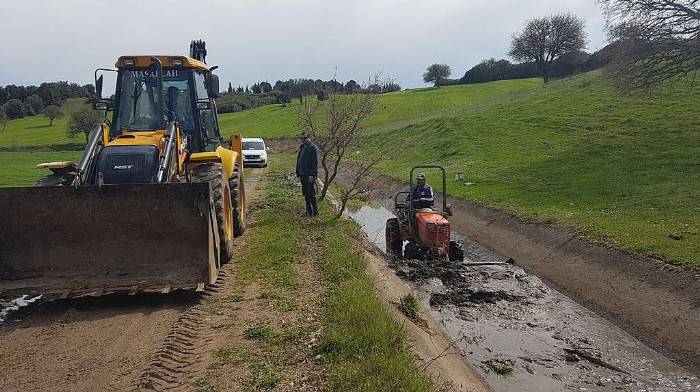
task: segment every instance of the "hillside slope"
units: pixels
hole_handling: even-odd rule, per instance
[[[398,150],[378,168],[385,174],[405,181],[411,165],[430,162],[446,165],[451,178],[455,173],[465,173],[465,182],[449,182],[451,194],[528,218],[570,226],[593,239],[644,254],[695,265],[700,264],[700,153],[700,93],[680,83],[647,94],[621,95],[608,84],[600,72],[593,72],[541,86],[539,81],[509,81],[435,89],[413,90],[381,96],[378,111],[367,122],[372,135],[365,149],[376,153]],[[221,117],[228,130],[242,130],[248,134],[268,136],[292,135],[296,133],[294,107],[273,106]],[[437,178],[432,175],[431,181],[438,186]]]
[[[9,121],[4,130],[0,129],[0,148],[11,149],[27,150],[31,148],[46,149],[50,146],[54,146],[54,149],[80,149],[80,145],[85,142],[83,134],[77,135],[69,135],[67,130],[69,117],[71,112],[77,109],[80,105],[84,104],[85,100],[80,98],[67,99],[62,108],[63,116],[54,120],[53,125],[49,126],[49,118],[42,114]]]
[[[512,92],[541,85],[542,79],[521,79],[478,84],[445,87],[438,89],[415,89],[379,95],[376,112],[366,120],[365,125],[374,131],[391,129],[435,117],[461,113],[465,108],[478,102]],[[298,106],[298,99],[292,103],[284,105],[270,105],[247,111],[219,115],[219,125],[225,135],[240,132],[246,135],[260,137],[283,137],[297,133],[296,107]]]
[[[373,136],[372,143],[379,151],[401,146],[398,154],[381,165],[380,172],[403,179],[412,164],[423,162],[435,162],[446,166],[450,173],[465,173],[466,184],[450,181],[450,193],[529,218],[573,226],[594,238],[640,253],[693,264],[700,264],[700,119],[698,115],[700,95],[681,84],[645,95],[622,96],[607,85],[600,73],[591,73],[509,96],[504,100],[471,107],[459,116],[430,120]]]

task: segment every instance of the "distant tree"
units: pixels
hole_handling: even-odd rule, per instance
[[[283,91],[279,91],[279,92],[276,96],[276,103],[279,104],[286,104],[291,102],[291,98],[289,94]]]
[[[343,91],[346,93],[357,93],[361,91],[361,87],[360,86],[356,81],[351,79],[344,84]]]
[[[54,119],[62,117],[63,113],[59,107],[55,105],[48,105],[44,110],[44,114],[49,118],[50,122],[51,127]]]
[[[600,0],[606,13],[610,37],[621,42],[610,69],[621,85],[630,88],[648,88],[670,79],[683,75],[692,81],[700,72],[700,1],[696,0]]]
[[[327,100],[329,95],[325,90],[321,89],[320,91],[319,89],[316,95],[318,101],[323,101]]]
[[[262,90],[259,83],[256,83],[251,86],[251,91],[255,94],[259,94],[263,91]]]
[[[228,83],[228,87],[227,91],[228,93],[232,93],[233,92],[233,88],[231,82]]]
[[[272,86],[269,82],[265,81],[260,83],[260,86],[262,93],[268,93],[272,91]]]
[[[82,133],[85,135],[86,144],[90,133],[96,124],[100,122],[101,119],[99,113],[89,106],[86,105],[71,113],[68,125],[68,131],[70,135]]]
[[[243,87],[242,86],[238,86],[236,90],[237,93],[243,93],[244,91]]]
[[[0,86],[0,106],[7,102],[8,99],[9,101],[9,95],[5,89],[4,87]]]
[[[24,104],[18,99],[14,98],[7,101],[7,102],[4,106],[5,114],[11,119],[16,119],[25,117],[26,113],[26,109]]]
[[[27,109],[27,115],[33,115],[42,113],[44,109],[44,103],[40,96],[34,94],[27,97],[24,102]]]
[[[563,55],[583,49],[586,45],[586,34],[584,30],[585,20],[569,13],[532,19],[527,22],[523,31],[513,36],[509,55],[517,61],[535,61],[539,70],[546,83],[550,80],[549,69],[553,61]]]
[[[0,125],[1,123],[3,127],[3,131],[5,130],[6,126],[10,119],[9,118],[5,112],[4,108],[1,105],[0,107]]]
[[[433,64],[428,67],[423,75],[423,79],[425,83],[433,83],[435,87],[439,87],[439,86],[444,84],[445,80],[450,76],[451,72],[450,67],[446,64]]]
[[[250,90],[247,84],[245,88],[245,93],[250,93]]]

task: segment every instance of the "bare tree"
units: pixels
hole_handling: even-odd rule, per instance
[[[343,94],[333,93],[324,101],[304,99],[297,108],[297,112],[300,129],[312,135],[315,140],[319,150],[320,162],[323,169],[323,186],[319,198],[324,199],[330,186],[336,178],[340,166],[349,151],[355,146],[359,145],[364,135],[362,123],[374,110],[376,98],[375,94]]]
[[[49,118],[50,122],[49,126],[52,126],[53,120],[62,116],[64,114],[63,113],[59,107],[55,105],[50,105],[44,108],[44,114]]]
[[[523,31],[513,36],[509,55],[517,61],[534,61],[546,83],[549,81],[549,70],[553,61],[563,55],[583,49],[586,45],[586,34],[584,30],[585,20],[569,13],[537,18],[528,21]]]
[[[436,64],[438,63],[430,65],[426,70],[426,71],[423,75],[423,79],[425,83],[433,83],[435,87],[439,88],[439,86],[444,84],[447,79],[451,74],[451,68],[446,64]]]
[[[609,34],[612,39],[620,40],[621,49],[609,69],[619,84],[628,88],[648,88],[681,75],[693,80],[700,69],[700,0],[599,0],[606,14]]]
[[[371,178],[379,176],[372,171],[376,165],[382,161],[384,157],[392,156],[385,151],[383,154],[372,157],[355,157],[342,167],[342,174],[345,180],[339,187],[338,198],[340,201],[340,207],[336,217],[341,217],[346,208],[347,203],[353,200],[363,200],[368,196],[372,189],[366,186],[369,183],[375,183]]]

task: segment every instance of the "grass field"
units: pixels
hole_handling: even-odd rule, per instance
[[[37,163],[55,161],[78,161],[81,155],[81,151],[60,151],[50,152],[0,152],[0,186],[33,186],[39,178],[51,173],[45,169],[37,169],[34,167]]]
[[[450,174],[464,173],[467,184],[450,182],[449,193],[528,218],[571,226],[593,239],[643,254],[694,265],[700,265],[700,98],[698,91],[679,83],[648,94],[621,95],[611,88],[598,71],[543,85],[540,80],[533,79],[404,91],[380,96],[376,112],[366,122],[371,136],[364,149],[378,153],[399,149],[378,168],[383,173],[405,181],[410,165],[431,162],[446,165]],[[253,110],[219,116],[223,133],[241,132],[249,136],[282,137],[296,134],[296,112],[295,104],[271,105]],[[39,118],[11,121],[5,133],[0,134],[0,148],[10,143],[45,145],[73,142],[61,130],[44,131],[45,139],[23,126]],[[27,184],[35,181],[35,169],[23,167],[19,170],[2,169],[1,185]],[[10,168],[40,161],[39,156],[2,155],[0,159]],[[683,239],[672,239],[670,234],[679,234]]]
[[[415,89],[379,95],[377,103],[377,111],[366,121],[365,126],[377,132],[386,129],[390,129],[435,117],[461,113],[468,107],[478,102],[512,92],[541,85],[541,79],[520,79],[522,80],[501,81],[483,84],[454,86],[440,89]],[[297,133],[296,109],[298,101],[284,105],[270,105],[252,110],[219,115],[219,123],[223,134],[229,135],[237,132],[256,137],[282,137]]]
[[[365,148],[378,153],[399,149],[378,168],[383,173],[405,181],[412,164],[433,162],[445,165],[450,173],[465,173],[465,182],[449,182],[451,194],[536,220],[571,226],[590,238],[643,254],[694,265],[700,263],[700,94],[681,83],[648,94],[621,95],[611,88],[600,73],[594,72],[540,86],[534,81],[518,81],[511,89],[503,86],[514,81],[401,92],[381,97],[389,102],[368,120],[372,135]],[[249,129],[252,133],[277,136],[281,131],[295,134],[293,108],[276,107],[238,113],[227,118],[230,129]],[[412,100],[417,96],[426,97],[431,106],[424,110],[410,102],[402,105],[401,100]],[[670,234],[681,234],[682,240],[671,239]],[[455,101],[454,107],[434,109]],[[498,94],[489,90],[497,85]]]
[[[49,126],[49,119],[44,115],[37,115],[9,121],[4,130],[0,129],[0,148],[10,148],[32,146],[30,147],[55,146],[59,149],[61,145],[73,145],[85,142],[82,134],[74,136],[69,135],[67,131],[67,126],[70,112],[84,103],[84,99],[70,99],[61,107],[64,113],[63,117],[54,120],[52,126]]]

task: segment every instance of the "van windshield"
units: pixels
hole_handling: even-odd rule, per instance
[[[244,141],[242,147],[243,150],[264,150],[265,146],[263,142],[257,141]]]

